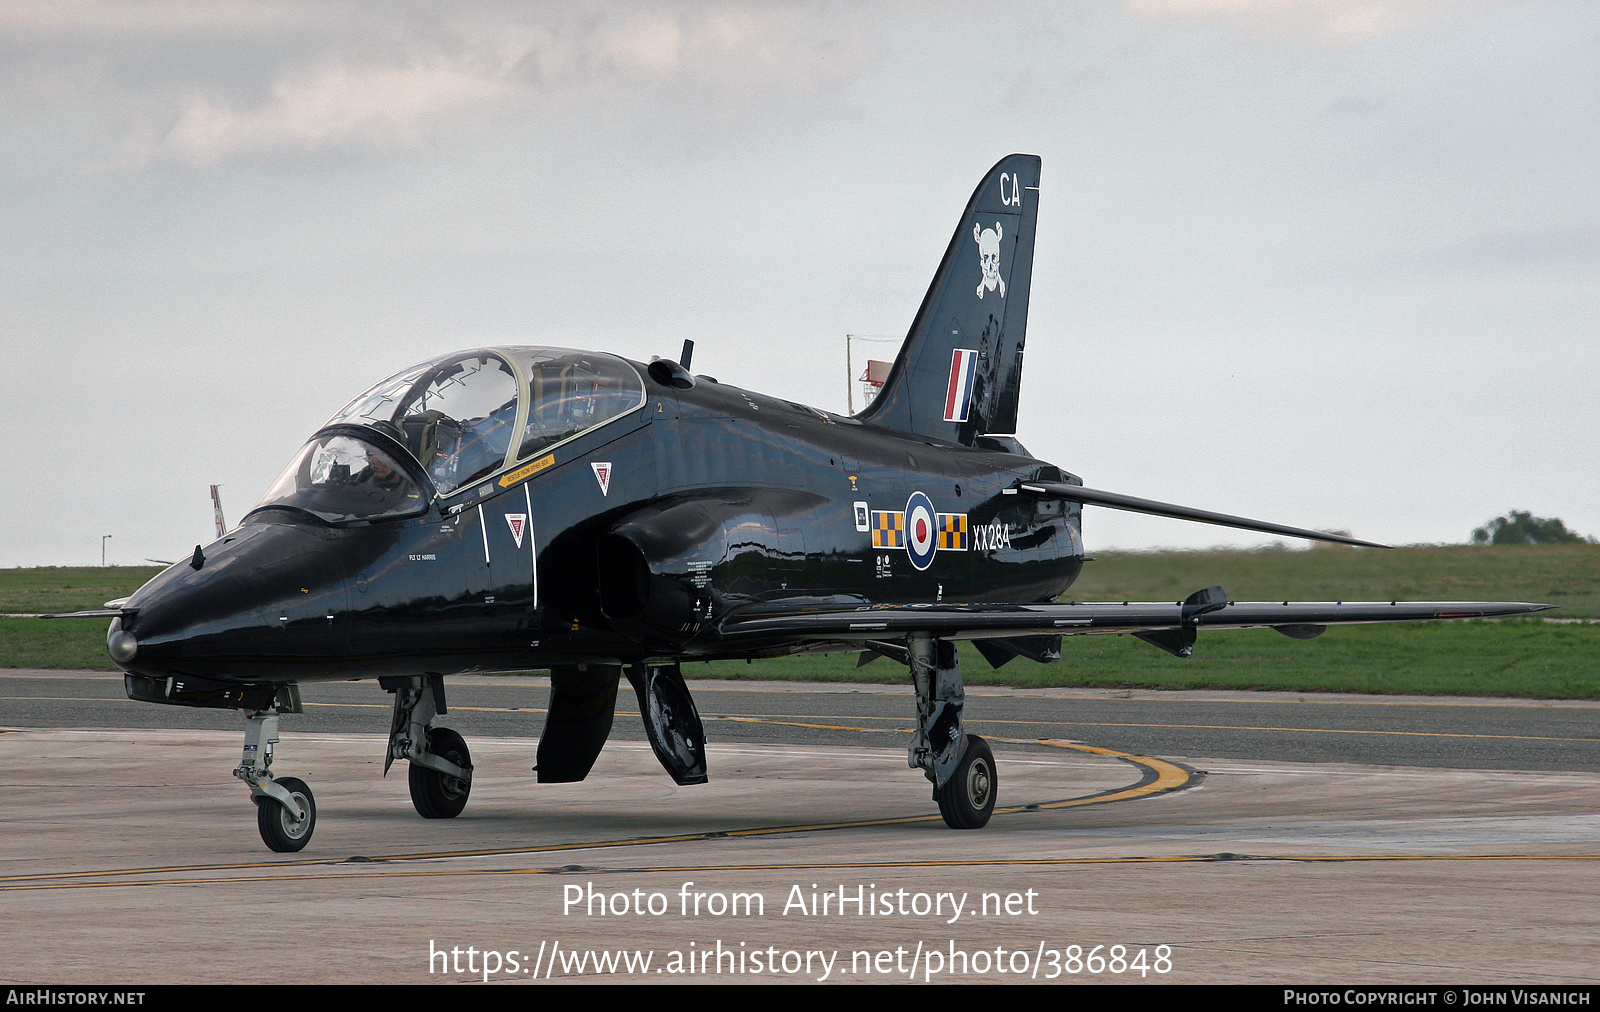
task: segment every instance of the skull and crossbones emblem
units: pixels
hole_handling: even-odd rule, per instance
[[[998,287],[1000,297],[1005,297],[1006,285],[999,275],[1000,241],[1003,236],[1003,227],[998,221],[993,229],[980,229],[978,224],[974,223],[974,237],[978,245],[982,278],[976,290],[977,298],[982,299],[986,290],[993,291]]]

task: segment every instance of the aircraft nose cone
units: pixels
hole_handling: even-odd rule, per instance
[[[137,654],[139,645],[135,636],[121,628],[121,618],[115,618],[112,622],[108,631],[107,644],[108,651],[113,660],[121,664],[131,662]]]
[[[112,660],[127,673],[160,679],[175,675],[243,680],[284,679],[286,664],[303,675],[322,671],[342,645],[334,618],[348,611],[347,580],[329,534],[307,525],[248,524],[235,534],[205,548],[206,564],[198,570],[186,564],[171,566],[130,598],[107,635],[107,648]]]

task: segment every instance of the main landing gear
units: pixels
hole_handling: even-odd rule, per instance
[[[395,694],[389,746],[385,762],[385,774],[396,758],[409,760],[408,781],[413,805],[422,818],[435,819],[455,818],[465,808],[470,793],[473,767],[466,743],[458,733],[448,728],[431,726],[434,717],[447,713],[442,675],[380,678],[380,687]]]
[[[948,827],[955,829],[975,829],[985,827],[994,810],[998,789],[998,778],[991,748],[981,737],[965,734],[962,723],[964,694],[955,644],[940,640],[927,633],[914,633],[907,637],[907,658],[918,700],[918,728],[908,752],[908,766],[922,769],[934,787],[933,796]]]

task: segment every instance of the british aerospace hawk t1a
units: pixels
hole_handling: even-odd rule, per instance
[[[1054,660],[1064,636],[1126,632],[1185,657],[1202,629],[1266,627],[1307,639],[1332,624],[1511,615],[1543,606],[1492,602],[1238,603],[1214,586],[1177,603],[1057,603],[1084,565],[1081,514],[1087,504],[1360,546],[1370,542],[1085,488],[1078,477],[1030,455],[1016,437],[1041,160],[1012,154],[993,166],[970,199],[880,394],[862,413],[846,417],[692,374],[688,355],[641,364],[611,354],[546,347],[494,347],[442,355],[379,382],[339,410],[309,440],[237,528],[162,572],[129,598],[109,604],[108,648],[133,700],[244,711],[245,749],[235,773],[251,789],[264,842],[279,852],[304,848],[316,825],[313,793],[302,780],[272,773],[280,714],[300,711],[300,683],[369,677],[394,696],[386,764],[407,759],[412,800],[423,818],[451,818],[464,810],[475,774],[466,742],[434,718],[446,712],[447,677],[465,671],[549,669],[552,689],[536,765],[539,782],[583,781],[608,737],[622,675],[636,692],[654,754],[679,785],[707,780],[704,733],[679,663],[831,650],[871,651],[907,665],[918,703],[909,764],[925,774],[950,827],[981,828],[994,809],[998,779],[989,745],[963,730],[963,692],[955,640],[969,639],[996,666],[1015,656]]]

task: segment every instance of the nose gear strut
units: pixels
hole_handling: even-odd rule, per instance
[[[315,827],[316,813],[314,797],[308,785],[295,777],[274,778],[270,770],[274,746],[279,740],[279,709],[274,705],[251,713],[246,722],[246,733],[241,762],[232,773],[247,784],[258,810],[258,829],[266,845],[275,852],[298,852],[309,842]],[[300,712],[298,693],[292,684],[280,692],[280,700],[285,703],[285,712]]]

